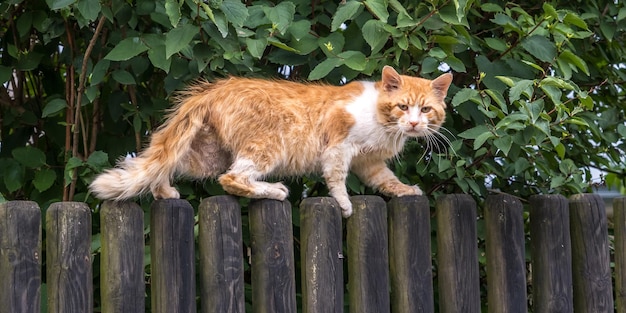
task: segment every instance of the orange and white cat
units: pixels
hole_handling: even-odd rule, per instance
[[[389,196],[421,195],[420,187],[403,184],[386,165],[386,161],[398,154],[408,138],[433,135],[438,131],[445,118],[445,98],[452,79],[452,74],[444,74],[433,80],[401,75],[387,65],[383,68],[381,81],[375,82],[356,81],[340,86],[244,78],[227,78],[214,83],[198,82],[179,94],[176,105],[166,121],[152,136],[149,146],[136,157],[121,161],[117,166],[102,173],[91,183],[90,190],[100,199],[124,200],[149,191],[157,198],[179,198],[179,193],[170,183],[177,175],[199,179],[216,178],[227,193],[246,197],[284,200],[288,195],[288,189],[281,183],[270,183],[262,180],[269,176],[280,177],[295,176],[310,173],[321,173],[332,195],[337,201],[345,218],[353,213],[345,183],[349,171],[353,172],[366,184]]]

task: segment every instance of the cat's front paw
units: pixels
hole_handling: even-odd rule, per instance
[[[352,204],[350,200],[347,197],[344,199],[335,198],[337,201],[341,209],[342,216],[345,218],[347,218],[351,216],[353,212]]]
[[[410,185],[398,184],[390,187],[385,190],[388,195],[399,197],[405,196],[418,195],[422,195],[423,191],[416,185]]]

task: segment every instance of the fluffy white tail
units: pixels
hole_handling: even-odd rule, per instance
[[[98,176],[90,185],[89,189],[97,197],[101,199],[124,200],[139,195],[151,192],[155,198],[179,198],[179,194],[170,183],[176,173],[176,169],[180,167],[181,160],[188,152],[195,137],[205,121],[210,109],[210,98],[205,96],[204,92],[208,91],[209,85],[199,84],[191,88],[179,98],[179,102],[168,119],[152,136],[150,144],[145,151],[141,152],[138,157],[125,159],[118,164],[116,168],[107,170]]]

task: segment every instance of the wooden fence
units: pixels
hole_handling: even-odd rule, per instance
[[[479,253],[477,235],[477,205],[468,195],[447,195],[436,200],[436,251],[434,260],[431,251],[431,211],[426,197],[395,198],[386,203],[377,196],[356,196],[351,198],[356,212],[346,221],[347,248],[344,252],[342,221],[339,207],[332,198],[307,198],[300,207],[302,289],[301,312],[344,312],[344,263],[347,267],[349,311],[362,313],[403,312],[479,312],[486,307],[489,312],[615,312],[626,312],[626,197],[614,201],[614,250],[615,306],[613,292],[611,259],[604,204],[598,195],[584,194],[567,199],[558,195],[535,196],[528,200],[530,238],[525,238],[523,205],[517,198],[507,195],[490,196],[484,204],[487,303],[481,303]],[[240,208],[237,200],[229,195],[206,198],[198,209],[198,241],[194,241],[194,210],[185,200],[158,200],[153,203],[150,214],[151,294],[151,312],[245,312],[244,289],[244,259]],[[47,306],[49,312],[93,312],[92,262],[90,253],[91,233],[91,210],[83,203],[53,203],[45,213]],[[292,226],[292,209],[290,203],[271,200],[251,201],[249,209],[253,312],[297,312],[295,266]],[[144,213],[135,203],[104,202],[100,210],[101,236],[101,286],[102,312],[145,312],[144,243]],[[0,204],[0,312],[40,312],[42,260],[41,210],[35,202],[13,201]],[[525,249],[529,240],[531,260],[529,271]],[[437,290],[433,290],[433,260],[436,270]],[[196,290],[201,304],[196,307]]]

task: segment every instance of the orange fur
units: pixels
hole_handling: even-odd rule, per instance
[[[336,86],[242,78],[229,78],[212,83],[199,82],[191,86],[177,97],[177,102],[166,121],[152,136],[149,146],[138,157],[121,161],[116,168],[105,171],[92,182],[90,189],[98,198],[121,200],[150,191],[155,198],[179,198],[179,193],[170,185],[175,176],[186,176],[198,179],[217,178],[226,191],[232,194],[254,198],[270,198],[284,200],[288,194],[287,188],[280,183],[268,183],[261,180],[268,176],[291,176],[321,172],[328,185],[331,195],[337,199],[346,217],[353,211],[344,185],[348,170],[354,171],[364,182],[386,194],[398,196],[421,193],[418,187],[403,185],[387,167],[385,161],[401,152],[406,138],[430,135],[438,130],[445,117],[444,99],[452,76],[447,74],[431,80],[400,75],[390,67],[384,67],[382,81],[374,83],[353,82],[340,87]]]

